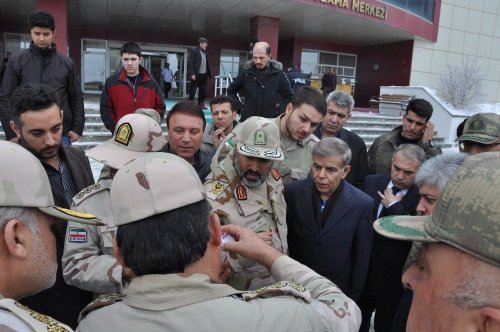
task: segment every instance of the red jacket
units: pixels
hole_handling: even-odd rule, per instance
[[[140,73],[143,77],[134,90],[127,77],[125,68],[118,74],[112,75],[107,79],[101,95],[100,104],[100,111],[102,120],[107,129],[113,133],[117,122],[125,115],[131,113],[140,108],[151,108],[157,110],[162,119],[166,108],[162,97],[158,83],[150,76],[146,69],[141,66]]]

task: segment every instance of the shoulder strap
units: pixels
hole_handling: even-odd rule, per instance
[[[7,310],[15,315],[20,319],[30,326],[36,332],[40,331],[69,332],[74,331],[68,326],[59,322],[51,317],[41,314],[19,303],[12,299],[0,299],[0,307]]]

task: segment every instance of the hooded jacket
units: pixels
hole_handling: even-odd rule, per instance
[[[270,67],[265,69],[262,72],[258,71],[253,60],[250,60],[245,63],[244,68],[230,85],[227,90],[227,94],[235,100],[236,107],[241,115],[240,123],[247,118],[253,116],[260,116],[268,118],[274,118],[278,116],[280,109],[284,109],[286,105],[294,94],[286,74],[282,70],[282,64],[274,60],[270,60],[268,66]],[[245,104],[242,104],[237,94],[242,89],[244,90]]]

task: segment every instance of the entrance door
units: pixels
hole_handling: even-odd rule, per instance
[[[169,94],[169,97],[180,98],[186,98],[186,73],[185,52],[173,52],[161,53],[143,52],[143,59],[144,57],[143,65],[159,84],[162,92],[164,91],[163,86],[163,81],[161,73],[167,62],[170,64],[170,68],[173,72],[177,87],[177,89],[172,89]]]

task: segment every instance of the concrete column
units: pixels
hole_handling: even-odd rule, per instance
[[[36,6],[37,10],[42,10],[50,13],[54,17],[55,21],[55,34],[54,43],[56,43],[58,52],[67,56],[68,56],[68,35],[67,22],[68,16],[67,5],[67,0],[36,0]]]
[[[260,41],[264,41],[270,44],[271,48],[271,56],[273,59],[277,59],[278,51],[279,29],[279,18],[262,16],[256,16],[250,19],[250,37],[257,37]]]

